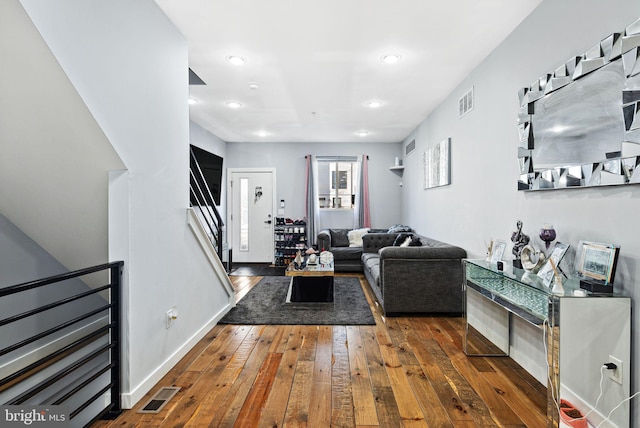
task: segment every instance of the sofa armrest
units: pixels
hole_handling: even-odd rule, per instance
[[[330,229],[324,229],[320,231],[319,232],[317,236],[317,248],[320,250],[324,249],[329,250],[331,247],[331,234],[329,230]]]

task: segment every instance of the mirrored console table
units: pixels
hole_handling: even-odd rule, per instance
[[[601,375],[604,371],[603,393],[596,410],[588,416],[589,422],[596,425],[605,418],[612,409],[630,395],[631,351],[631,298],[621,294],[597,294],[580,290],[578,278],[565,278],[563,283],[564,293],[554,294],[545,286],[537,275],[505,265],[505,271],[498,270],[496,265],[482,260],[463,260],[464,276],[463,290],[465,325],[464,352],[470,356],[506,356],[510,354],[513,337],[512,317],[516,316],[541,331],[540,340],[546,352],[547,376],[547,427],[559,427],[559,399],[567,400],[585,415],[597,402]],[[613,424],[604,426],[629,427],[630,404],[626,401],[611,417]],[[622,362],[620,382],[614,381],[607,370],[601,371],[603,364],[610,362],[612,357]]]

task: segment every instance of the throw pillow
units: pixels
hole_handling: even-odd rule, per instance
[[[363,247],[363,236],[369,232],[370,228],[363,228],[361,229],[355,229],[348,232],[349,246],[352,247]]]
[[[400,247],[406,247],[410,246],[412,240],[412,236],[411,238],[410,236],[406,238],[405,241],[400,244]]]
[[[390,226],[387,232],[388,233],[411,232],[413,232],[413,231],[409,226],[399,225],[401,224],[397,224]]]
[[[331,247],[349,247],[349,240],[347,234],[347,229],[330,229],[331,241]]]
[[[393,243],[392,245],[395,246],[400,246],[405,241],[407,237],[411,237],[412,235],[413,234],[405,233],[400,233],[396,238]]]

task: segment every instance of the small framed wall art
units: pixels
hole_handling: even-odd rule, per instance
[[[432,147],[424,153],[424,188],[427,189],[451,184],[451,165],[450,154],[451,138],[448,138]]]

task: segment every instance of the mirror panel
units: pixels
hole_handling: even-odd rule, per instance
[[[596,44],[580,56],[571,58],[551,73],[545,75],[518,92],[521,109],[518,119],[518,129],[520,144],[518,155],[520,170],[518,190],[538,190],[640,183],[640,174],[637,170],[640,163],[640,18],[621,33],[615,33]]]

